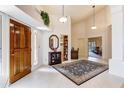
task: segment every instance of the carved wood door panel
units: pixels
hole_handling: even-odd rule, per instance
[[[10,83],[12,83],[23,77],[29,73],[31,72],[31,31],[29,27],[15,21],[11,20],[10,21]]]

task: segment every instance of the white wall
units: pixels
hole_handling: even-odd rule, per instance
[[[31,64],[32,62],[32,70],[34,70],[38,68],[42,65],[43,65],[43,32],[35,29],[33,28],[32,27],[31,41],[32,52],[31,53],[32,55],[31,60],[32,58]]]
[[[34,20],[38,22],[37,25],[34,26],[37,29],[37,27],[41,27],[41,28],[48,29],[49,30],[52,29],[53,26],[52,25],[53,25],[52,22],[54,22],[54,20],[51,19],[51,15],[49,14],[49,18],[50,18],[50,24],[49,24],[49,27],[46,26],[46,25],[44,25],[43,21],[40,15],[40,12],[41,10],[45,10],[41,6],[40,9],[38,9],[35,7],[35,5],[16,5],[16,7],[23,11],[23,12],[30,16],[30,17],[33,18]],[[42,8],[42,9],[41,8]],[[33,22],[32,23],[33,23]]]
[[[94,30],[91,30],[91,27],[93,22],[92,22],[93,20],[91,16],[87,18],[86,19],[74,24],[72,24],[72,46],[75,48],[79,48],[79,52],[79,55],[81,55],[83,55],[78,57],[81,58],[81,57],[86,58],[88,57],[88,38],[95,37],[102,37],[102,43],[103,59],[108,59],[108,57],[111,57],[107,55],[108,51],[107,52],[108,48],[107,50],[109,44],[108,43],[107,39],[111,39],[108,34],[112,34],[110,33],[109,33],[107,29],[108,27],[111,23],[111,15],[110,8],[111,7],[107,6],[106,7],[102,9],[96,13],[96,17],[95,24],[97,28],[94,32]],[[83,45],[84,47],[81,49],[81,48]],[[82,43],[82,45],[79,44]],[[85,51],[83,51],[81,50],[83,50]],[[80,53],[83,53],[81,54]]]
[[[2,15],[0,15],[0,77],[2,77],[1,74],[2,76],[1,72],[2,74],[1,70],[2,72],[2,48],[1,50],[2,46]],[[1,78],[0,80],[0,87],[1,85]]]
[[[121,6],[117,5],[115,6],[111,6],[112,12],[112,59],[109,60],[109,73],[113,74],[114,75],[119,76],[124,78],[124,6]]]
[[[16,5],[16,7],[17,7],[23,11],[27,14],[29,15],[38,21],[42,24],[43,24],[43,21],[39,13],[39,11],[37,11],[35,7],[32,5]]]
[[[9,35],[10,37],[9,28],[9,22],[10,18],[17,21],[21,23],[22,23],[24,22],[20,19],[16,19],[11,17],[6,14],[0,12],[0,16],[1,14],[3,19],[2,22],[2,24],[5,24],[3,25],[2,26],[2,75],[0,72],[0,77],[3,77],[1,78],[0,79],[0,85],[1,87],[5,87],[6,83],[8,86],[9,82],[8,83],[9,79],[9,74],[10,70],[9,72],[10,68],[9,70],[10,57],[9,54],[10,54],[9,50],[10,52],[9,48],[10,44],[10,40]],[[31,38],[32,42],[31,40],[32,48],[32,55],[31,60],[32,66],[32,70],[37,69],[40,65],[41,67],[42,61],[43,63],[42,59],[43,61],[42,56],[43,55],[42,52],[43,54],[42,49],[43,49],[41,43],[42,45],[42,32],[35,29],[34,29],[30,26],[32,29],[32,34]],[[37,43],[36,41],[37,47],[36,46],[37,50],[36,48],[37,52],[38,50],[37,55],[38,59],[39,57],[38,62],[38,64],[34,65],[32,64],[35,62],[33,58],[34,58],[34,38],[33,40],[34,36],[34,30],[38,31],[37,32],[37,38],[36,36],[37,41],[36,39]],[[23,23],[28,26],[29,26],[28,24],[28,20],[27,23]],[[40,40],[40,44],[39,42]]]
[[[43,60],[44,64],[48,65],[48,52],[52,51],[49,47],[49,39],[50,35],[54,34],[58,36],[59,40],[59,49],[58,47],[57,51],[61,51],[60,44],[60,40],[61,34],[66,35],[68,35],[68,51],[69,49],[68,54],[68,58],[70,61],[70,57],[71,45],[71,21],[70,17],[68,17],[68,21],[65,23],[60,23],[59,20],[60,17],[54,16],[53,15],[51,19],[55,20],[54,21],[53,24],[52,31],[48,32],[43,32],[43,43],[42,41],[43,47]]]
[[[32,56],[31,60],[32,64],[32,70],[36,69],[42,65],[43,64],[49,65],[48,64],[48,52],[50,51],[49,48],[49,36],[52,34],[56,34],[60,39],[60,34],[68,35],[69,39],[69,54],[68,52],[69,56],[69,60],[70,58],[71,42],[71,21],[69,16],[68,19],[67,23],[63,24],[63,23],[58,22],[59,17],[57,17],[53,16],[53,20],[54,24],[52,27],[52,31],[50,32],[47,31],[41,32],[37,30],[32,27],[32,42],[31,41],[32,45]],[[8,15],[1,13],[0,13],[3,17],[3,22],[1,22],[5,25],[2,26],[2,45],[3,49],[2,47],[3,52],[2,53],[2,62],[5,62],[3,63],[2,64],[2,79],[3,79],[1,84],[3,88],[5,85],[6,84],[10,84],[6,82],[10,81],[9,80],[9,64],[10,60],[9,51],[9,47],[7,46],[11,46],[9,44],[9,35],[10,37],[9,28],[9,20],[10,18],[22,23],[23,23],[23,19],[21,19],[21,16],[18,20],[16,17],[16,19],[12,17],[9,17]],[[36,48],[37,60],[34,59],[34,54],[35,50],[34,49],[34,32],[33,32],[35,29],[37,33],[36,40]],[[30,24],[28,20],[25,20],[24,24],[30,26],[31,28],[31,26],[27,24]],[[38,63],[34,65],[34,62]],[[59,47],[58,52],[60,49]],[[10,14],[10,11],[9,12]]]
[[[69,45],[68,50],[69,50],[68,53],[68,59],[70,59],[71,42],[71,20],[69,16],[68,19],[67,23],[64,24],[59,22],[59,18],[62,16],[59,16],[49,15],[50,19],[50,24],[49,29],[52,31],[46,32],[41,33],[43,34],[43,43],[41,40],[41,44],[42,43],[44,47],[42,48],[44,48],[43,52],[44,50],[43,54],[44,52],[43,57],[44,55],[43,59],[44,57],[43,63],[44,63],[48,65],[48,52],[52,50],[49,48],[49,39],[50,35],[54,34],[58,36],[60,40],[60,36],[61,34],[66,35],[68,35],[69,40],[68,45]],[[34,6],[30,5],[29,6],[21,5],[19,6],[18,4],[17,7],[24,11],[26,13],[31,16],[38,21],[40,21],[38,20],[42,21],[41,23],[43,23],[43,21],[41,19],[41,17],[39,13]],[[59,46],[58,52],[59,51],[61,51]],[[40,9],[42,8],[42,10],[45,10],[41,7]]]
[[[2,48],[2,16],[0,14],[0,48]]]
[[[0,12],[0,15],[2,15],[2,73],[0,73],[0,78],[1,76],[0,80],[1,79],[0,85],[1,87],[5,87],[5,84],[7,84],[9,77],[8,79],[9,75],[9,46],[8,48],[9,44],[9,17],[5,14]]]

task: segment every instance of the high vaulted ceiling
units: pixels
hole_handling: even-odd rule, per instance
[[[91,5],[65,5],[64,8],[65,15],[70,16],[72,20],[72,23],[75,23],[88,17],[89,15],[90,17],[93,13],[93,10]],[[38,6],[34,6],[37,8],[41,10],[42,10],[42,9],[46,11],[51,15],[60,15],[58,16],[62,15],[62,5],[36,5]],[[104,8],[106,6],[104,5],[98,5],[95,7],[96,11],[97,12]]]

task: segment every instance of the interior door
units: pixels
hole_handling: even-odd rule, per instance
[[[31,32],[29,27],[24,25],[12,20],[10,20],[10,83],[12,83],[23,77],[29,73],[31,72]]]

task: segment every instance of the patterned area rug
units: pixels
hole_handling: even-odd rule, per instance
[[[53,65],[52,67],[54,68],[61,73],[71,80],[78,85],[80,85],[86,81],[90,79],[99,74],[108,69],[108,66],[103,64],[97,63],[92,61],[84,60],[79,60],[81,61],[76,61],[74,62],[61,64]]]

